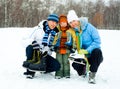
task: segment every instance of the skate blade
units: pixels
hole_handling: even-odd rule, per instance
[[[96,84],[95,80],[89,80],[88,83],[92,84]]]
[[[46,71],[34,70],[28,69],[29,71],[36,72],[45,73]]]
[[[79,64],[86,65],[83,61],[79,62],[74,60],[75,59],[69,59],[71,58],[67,59],[75,63]]]
[[[31,75],[27,75],[26,78],[31,79],[33,79],[33,76]]]

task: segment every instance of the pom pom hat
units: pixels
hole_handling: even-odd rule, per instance
[[[68,23],[72,22],[74,20],[79,20],[79,19],[75,11],[74,10],[70,10],[68,13],[67,17]]]
[[[54,21],[58,23],[59,19],[58,15],[56,14],[50,14],[47,19],[49,21],[50,20]]]

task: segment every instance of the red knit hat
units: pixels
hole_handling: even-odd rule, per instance
[[[62,15],[59,16],[59,23],[62,22],[67,22],[67,16],[66,16],[62,14]]]

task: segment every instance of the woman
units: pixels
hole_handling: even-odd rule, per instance
[[[101,42],[99,34],[97,30],[93,25],[89,23],[87,18],[82,18],[84,17],[78,18],[78,17],[74,10],[70,10],[68,13],[67,17],[69,25],[76,31],[76,35],[78,39],[76,40],[77,42],[77,50],[79,54],[87,54],[87,56],[86,56],[88,60],[90,67],[89,77],[89,81],[87,82],[94,83],[95,83],[95,76],[98,70],[98,68],[100,64],[103,60],[103,57],[102,52],[100,48],[101,48],[100,46]],[[78,73],[82,71],[81,69],[84,69],[82,68],[77,67],[80,65],[74,64],[73,67]],[[84,73],[80,73],[81,75]],[[79,43],[81,44],[78,44]]]

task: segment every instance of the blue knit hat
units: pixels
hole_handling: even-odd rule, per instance
[[[47,19],[49,21],[50,20],[54,21],[58,23],[59,19],[58,15],[56,14],[50,14]]]

